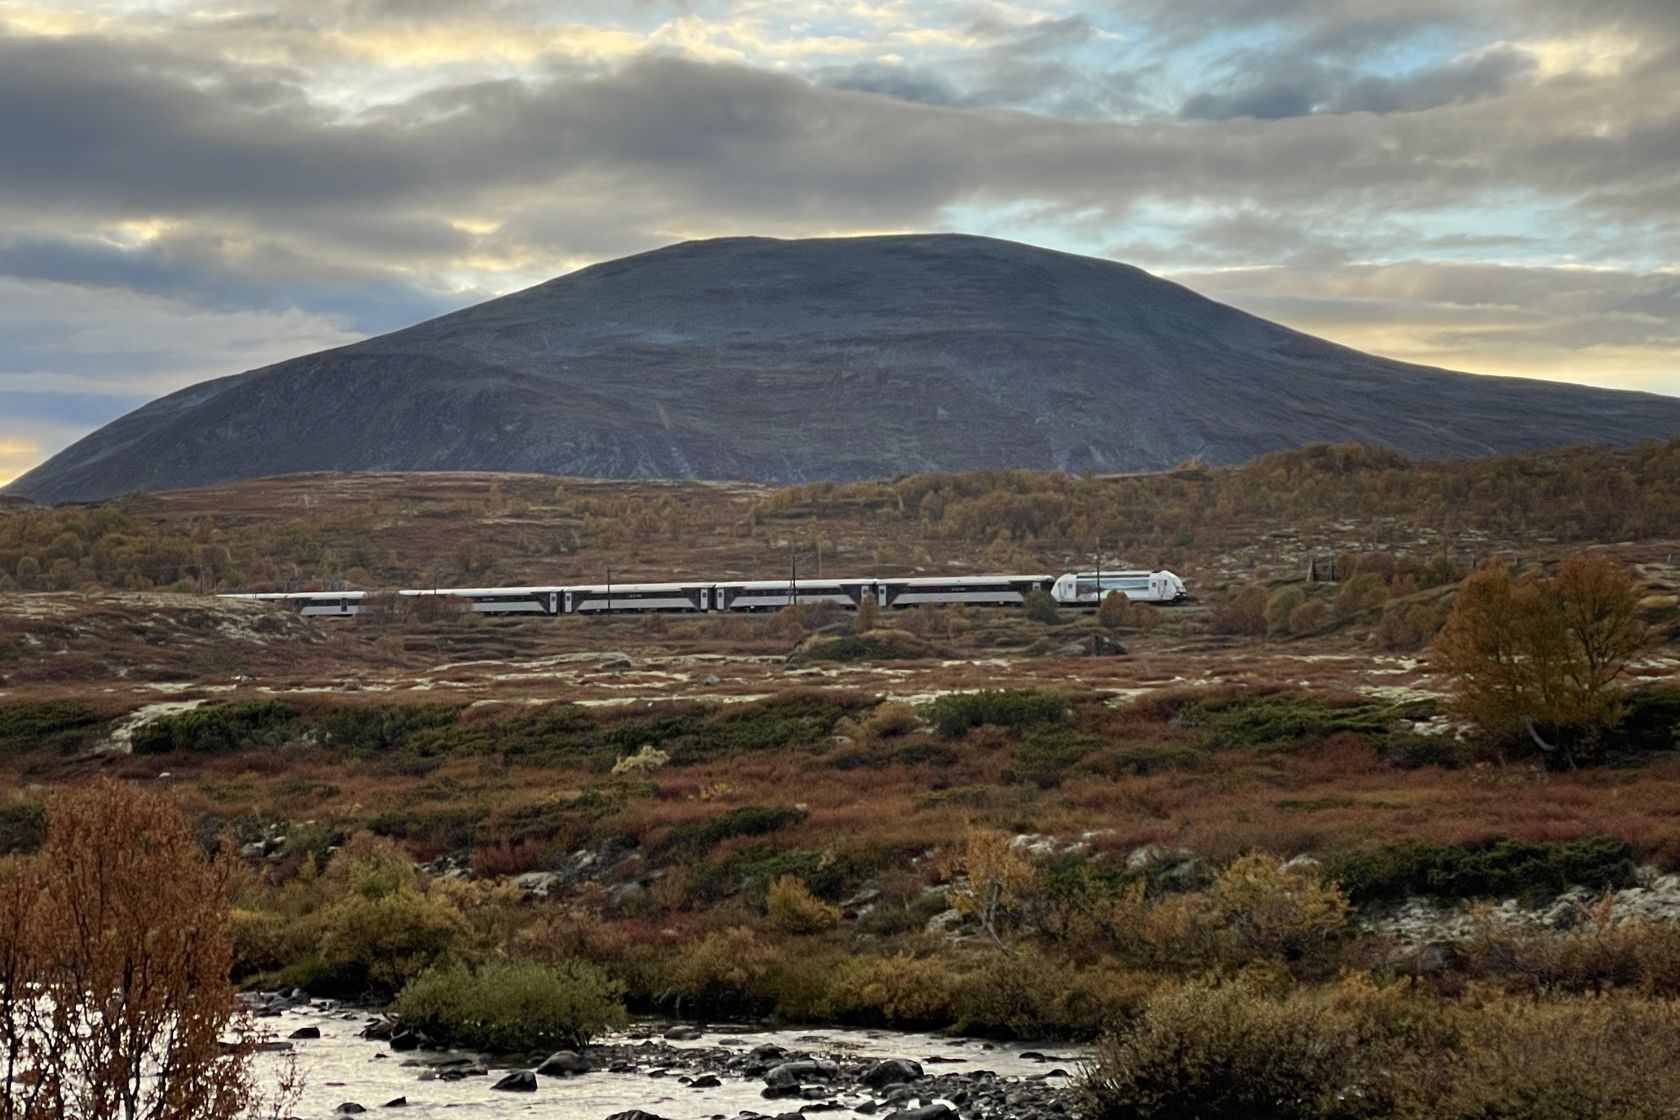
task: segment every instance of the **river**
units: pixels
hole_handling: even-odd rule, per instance
[[[598,1070],[575,1078],[538,1077],[535,1092],[500,1092],[490,1089],[506,1069],[453,1081],[421,1078],[442,1055],[424,1052],[394,1053],[386,1045],[358,1037],[369,1018],[367,1012],[319,1006],[295,1008],[260,1022],[282,1040],[300,1028],[317,1027],[322,1037],[292,1043],[305,1088],[293,1114],[306,1120],[336,1116],[339,1105],[354,1101],[374,1115],[393,1115],[381,1107],[402,1097],[407,1103],[400,1116],[476,1120],[534,1116],[598,1120],[636,1108],[669,1120],[711,1120],[747,1112],[773,1116],[804,1108],[837,1118],[876,1116],[938,1100],[953,1102],[964,1120],[1063,1114],[1062,1091],[1084,1055],[1079,1049],[1035,1047],[920,1034],[846,1028],[769,1030],[724,1027],[691,1041],[665,1041],[650,1025],[603,1041],[603,1049],[589,1052]],[[762,1046],[783,1047],[789,1059],[834,1059],[843,1071],[804,1099],[765,1099],[763,1076],[745,1076],[739,1068],[749,1051]],[[922,1063],[927,1076],[899,1089],[897,1101],[857,1082],[856,1072],[876,1059],[907,1058]],[[266,1054],[258,1057],[258,1073],[268,1085],[277,1079],[281,1058]],[[634,1072],[605,1072],[614,1059],[636,1067]],[[711,1081],[705,1073],[716,1074],[716,1086],[690,1087],[686,1080]]]

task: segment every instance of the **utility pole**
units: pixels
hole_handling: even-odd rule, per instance
[[[1096,605],[1100,611],[1103,600],[1103,593],[1101,583],[1101,539],[1099,534],[1096,540],[1095,558],[1096,594]]]
[[[797,606],[797,554],[790,551],[790,573],[789,606]]]
[[[610,564],[606,568],[606,610],[609,615],[612,609],[612,570]]]

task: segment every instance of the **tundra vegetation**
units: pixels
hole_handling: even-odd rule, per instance
[[[78,596],[21,596],[27,610],[0,619],[0,848],[10,873],[40,875],[70,793],[97,777],[166,791],[226,887],[227,970],[236,983],[384,1002],[434,1039],[519,1052],[581,1043],[633,1013],[962,1030],[1001,1037],[1100,1039],[1079,1103],[1088,1117],[1658,1117],[1674,1100],[1680,924],[1616,902],[1680,872],[1680,694],[1672,667],[1680,620],[1668,561],[1680,447],[1648,446],[1426,465],[1349,447],[1310,449],[1219,472],[1195,466],[1141,480],[1007,473],[778,490],[661,488],[456,479],[403,499],[374,479],[342,483],[372,507],[327,497],[280,534],[263,484],[13,515],[0,542],[120,515],[133,538],[226,548],[191,586],[264,579],[530,578],[544,548],[578,570],[631,550],[650,576],[676,555],[697,575],[760,574],[751,557],[820,543],[825,564],[905,570],[978,565],[1061,571],[1100,529],[1183,571],[1202,604],[1160,612],[1109,599],[1097,612],[797,611],[761,618],[507,620],[371,617],[330,627],[257,612],[168,623],[152,596],[100,597],[97,564]],[[697,658],[684,672],[720,674],[697,695],[671,694],[648,650]],[[425,557],[410,535],[471,526],[473,555]],[[1131,658],[1069,658],[1095,634],[1119,637]],[[196,707],[150,709],[161,687]],[[739,685],[731,660],[771,667]],[[213,516],[205,503],[242,501],[251,509]]]

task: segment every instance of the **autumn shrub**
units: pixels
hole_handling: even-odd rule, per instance
[[[1105,959],[1083,966],[1053,952],[1027,947],[1011,955],[996,954],[958,979],[953,996],[957,1028],[966,1033],[999,1038],[1032,1039],[1054,1038],[1089,1039],[1133,1019],[1160,979]]]
[[[677,1011],[704,1019],[752,1016],[770,1010],[773,1005],[772,978],[783,961],[783,953],[748,927],[740,926],[708,934],[704,939],[685,948],[669,968],[669,988],[678,998]]]
[[[1240,965],[1260,958],[1295,962],[1323,961],[1347,929],[1348,899],[1336,885],[1321,881],[1317,867],[1309,864],[1287,865],[1271,854],[1257,853],[1239,858],[1217,876],[1207,895],[1212,915],[1228,938],[1232,961]]]
[[[1134,1020],[1099,1043],[1091,1066],[1076,1088],[1076,1108],[1088,1120],[1165,1120],[1184,1116],[1205,1120],[1343,1120],[1391,1115],[1392,1051],[1377,1016],[1341,1006],[1334,990],[1296,990],[1278,994],[1251,980],[1223,983],[1193,983],[1167,988],[1148,998]]]
[[[1374,640],[1379,649],[1396,652],[1408,652],[1421,650],[1433,640],[1446,620],[1446,611],[1439,603],[1403,602],[1390,605],[1382,614],[1374,631]]]
[[[1680,1092],[1680,1007],[1670,1000],[1649,1000],[1621,997],[1576,998],[1552,1000],[1491,999],[1450,1008],[1447,1021],[1458,1037],[1444,1064],[1447,1087],[1420,1102],[1419,1114],[1446,1120],[1657,1120],[1672,1117]]]
[[[955,1018],[954,1001],[957,983],[949,961],[939,956],[915,956],[907,952],[889,956],[852,955],[843,960],[828,978],[824,1012],[838,1021],[862,1025],[888,1026],[900,1029],[941,1028],[950,1025]]]
[[[111,1117],[189,1117],[217,1120],[257,1116],[260,1103],[251,1064],[257,1043],[230,979],[229,883],[235,860],[226,848],[212,859],[173,803],[165,797],[108,782],[56,794],[50,805],[46,841],[34,856],[0,860],[0,1071],[0,1117],[100,1120]]]
[[[322,993],[343,996],[388,994],[450,954],[467,929],[462,913],[446,901],[412,888],[402,888],[374,898],[352,893],[321,912],[317,972],[311,988]]]
[[[1264,618],[1266,632],[1271,635],[1288,634],[1292,632],[1292,621],[1295,614],[1306,601],[1305,591],[1298,586],[1291,585],[1281,588],[1272,594],[1265,605]]]
[[[1023,613],[1029,620],[1046,625],[1054,625],[1060,621],[1060,608],[1056,599],[1047,591],[1041,588],[1035,588],[1027,593],[1023,600]]]
[[[1357,575],[1340,586],[1332,603],[1332,612],[1337,618],[1346,619],[1379,607],[1389,599],[1390,591],[1379,573],[1368,571]]]
[[[392,1009],[399,1025],[420,1031],[435,1042],[503,1054],[525,1053],[563,1048],[578,1050],[605,1031],[626,1025],[622,987],[591,963],[574,959],[553,966],[529,962],[488,962],[473,968],[458,963],[429,969],[408,982],[397,995]]]
[[[1509,990],[1532,992],[1597,993],[1624,988],[1649,996],[1670,997],[1680,994],[1680,926],[1668,921],[1614,920],[1608,895],[1579,915],[1576,924],[1564,931],[1496,921],[1484,914],[1469,937],[1460,940],[1456,947],[1464,970],[1473,975],[1492,978]]]
[[[1266,611],[1270,595],[1264,583],[1254,583],[1248,585],[1233,597],[1214,606],[1209,616],[1209,626],[1215,633],[1243,635],[1262,635],[1266,633],[1267,624]]]
[[[785,875],[776,878],[768,885],[766,903],[770,922],[776,929],[793,934],[810,934],[833,928],[839,924],[841,915],[839,908],[823,901],[812,894],[804,882],[795,876]]]
[[[940,735],[949,739],[957,738],[973,728],[988,724],[1018,730],[1035,726],[1061,723],[1068,718],[1068,702],[1061,697],[1031,689],[1009,689],[946,694],[937,699],[927,708],[929,720]]]
[[[1296,634],[1308,634],[1321,628],[1331,621],[1332,615],[1330,607],[1321,599],[1307,599],[1291,613],[1288,624],[1290,632]]]

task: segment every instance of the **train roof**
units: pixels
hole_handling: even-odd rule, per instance
[[[1031,581],[1048,581],[1055,578],[1048,574],[993,574],[995,575],[926,577],[882,578],[878,581],[885,584],[919,586],[953,586],[1024,582]]]
[[[498,595],[543,594],[563,591],[568,588],[557,586],[505,586],[504,587],[464,588],[403,589],[397,594],[411,596],[440,596],[463,597]]]

